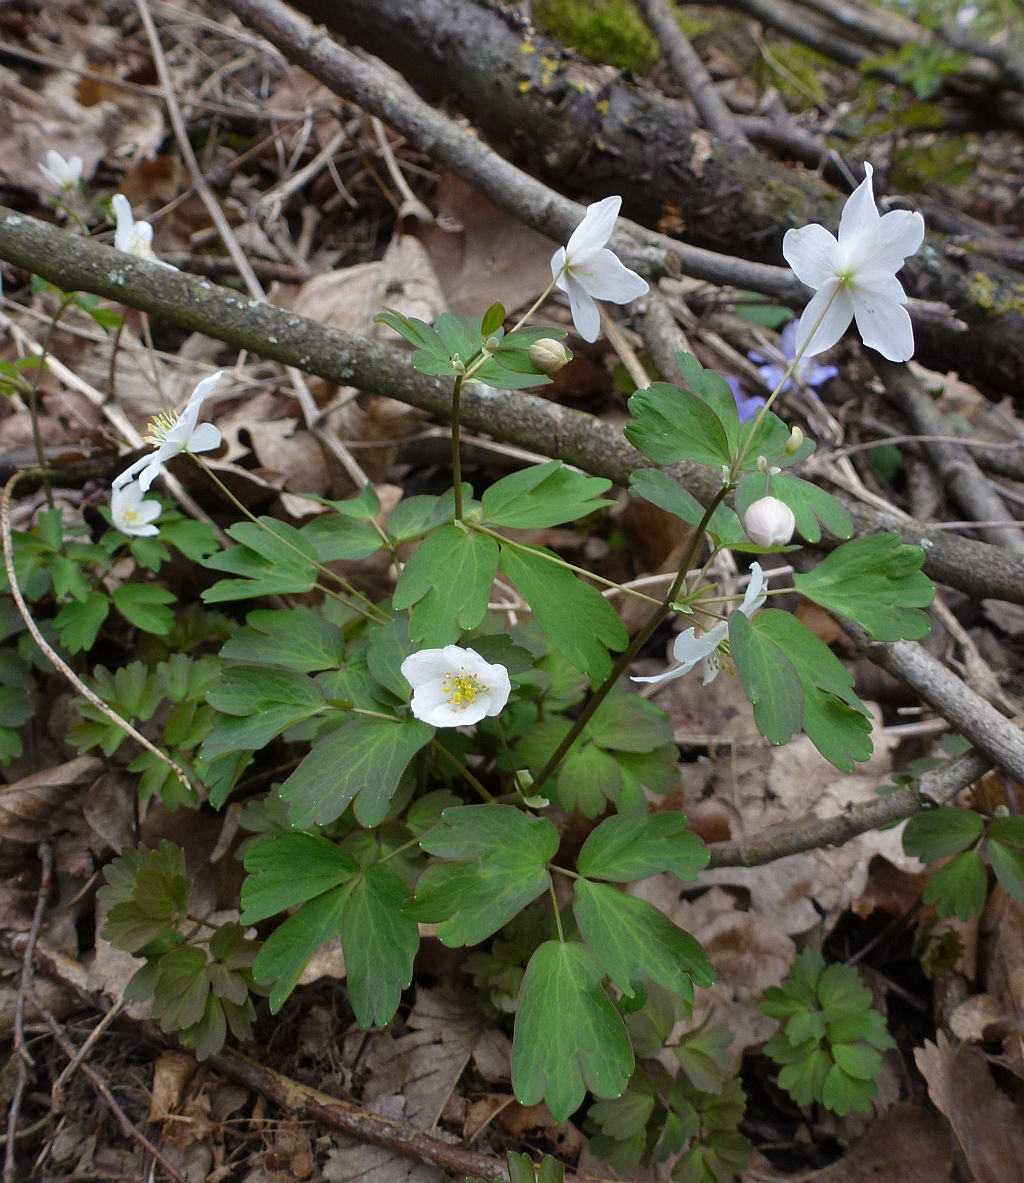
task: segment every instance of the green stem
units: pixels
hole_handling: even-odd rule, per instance
[[[509,764],[517,791],[520,797],[525,797],[525,795],[513,757],[500,722],[500,717],[496,716],[494,718],[496,730],[504,753],[509,762]]]
[[[624,585],[615,582],[583,568],[570,563],[559,556],[546,553],[532,546],[508,537],[478,523],[469,523],[471,528],[496,540],[502,545],[525,551],[536,557],[560,566],[586,578],[610,588],[635,597],[653,605],[660,605],[662,601]]]
[[[402,844],[383,856],[376,860],[378,864],[382,864],[388,861],[392,858],[402,853],[411,847],[419,845],[420,837],[414,837],[414,838]]]
[[[564,945],[565,941],[558,902],[553,884],[549,879],[549,891],[553,906],[553,911],[558,937],[560,944]]]
[[[481,796],[489,804],[494,802],[494,797],[457,757],[451,753],[435,739],[431,741],[431,746],[446,758]]]
[[[460,444],[460,403],[464,375],[456,375],[452,399],[452,416],[451,437],[453,482],[454,486],[455,520],[461,522],[463,518],[462,486]]]
[[[681,563],[679,571],[663,601],[616,661],[610,675],[592,696],[568,732],[534,780],[531,790],[535,795],[551,775],[613,687],[660,625],[670,614],[688,571],[702,543],[707,527],[719,505],[723,502],[731,486],[725,483],[707,508],[696,529]]]
[[[323,573],[335,580],[354,599],[362,603],[365,607],[360,607],[358,603],[348,605],[371,621],[380,624],[386,624],[390,621],[386,615],[342,577],[323,564],[314,559],[270,529],[243,504],[217,476],[201,457],[193,453],[187,453],[199,466],[224,495],[243,515],[278,542]]]

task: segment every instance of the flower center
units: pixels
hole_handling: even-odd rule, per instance
[[[176,425],[177,418],[166,412],[159,412],[152,420],[148,426],[148,433],[144,438],[146,442],[156,446],[163,444],[169,431]]]
[[[451,674],[446,676],[442,684],[443,691],[448,698],[451,705],[457,709],[464,709],[474,702],[475,698],[486,689],[475,675],[463,674],[459,675]]]

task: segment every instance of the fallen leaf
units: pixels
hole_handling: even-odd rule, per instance
[[[112,770],[102,774],[90,788],[83,801],[83,815],[98,843],[97,854],[101,855],[111,851],[117,853],[134,842],[134,809],[132,797],[135,778],[119,770]]]
[[[185,1087],[197,1068],[194,1056],[182,1052],[164,1051],[157,1059],[155,1064],[149,1111],[147,1121],[151,1123],[163,1121],[173,1114],[177,1114],[184,1094]]]
[[[440,1183],[445,1177],[439,1168],[413,1159],[391,1150],[336,1136],[337,1149],[331,1150],[327,1162],[322,1169],[323,1178],[329,1183]],[[393,1119],[405,1118],[405,1104],[403,1096],[389,1095],[365,1105],[370,1112]]]
[[[914,1052],[916,1065],[927,1082],[931,1100],[948,1121],[971,1170],[975,1183],[1024,1183],[1024,1112],[997,1088],[983,1055],[971,1045],[956,1045],[940,1030],[934,1043],[928,1041]]]
[[[82,756],[68,762],[25,777],[9,785],[0,787],[0,839],[17,843],[35,844],[52,836],[60,826],[62,821],[61,808],[75,790],[96,777],[103,767],[103,762],[94,756]]]
[[[1008,1015],[998,999],[987,993],[980,993],[972,996],[958,1006],[951,1015],[949,1021],[949,1029],[959,1040],[969,1043],[985,1043],[1001,1040],[1013,1030],[1015,1025],[1012,1016]]]
[[[945,1183],[952,1178],[953,1162],[946,1139],[934,1118],[924,1108],[903,1102],[886,1111],[842,1159],[828,1167],[801,1177],[804,1183]]]

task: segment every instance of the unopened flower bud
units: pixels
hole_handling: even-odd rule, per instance
[[[804,440],[804,434],[798,426],[794,426],[791,431],[790,437],[785,446],[785,451],[786,455],[794,455],[800,448]]]
[[[491,335],[483,342],[483,349],[485,352],[492,353],[496,351],[500,344],[500,340],[497,336]]]
[[[759,455],[757,459],[757,468],[762,473],[768,473],[768,461],[764,455]]]
[[[531,361],[542,373],[552,374],[563,368],[569,362],[569,355],[561,342],[550,338],[542,338],[529,347],[528,352]]]
[[[767,496],[756,501],[748,508],[744,517],[744,526],[749,539],[758,546],[769,547],[787,544],[792,537],[796,524],[793,512],[785,503],[775,497]]]
[[[466,371],[466,367],[460,356],[457,353],[451,356],[450,363],[451,367],[454,373],[458,375],[463,375]]]

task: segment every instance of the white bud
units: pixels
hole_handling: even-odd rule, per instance
[[[552,374],[558,371],[566,365],[570,359],[566,350],[560,342],[550,338],[542,338],[529,347],[528,352],[531,361],[542,373]]]
[[[759,455],[757,459],[757,468],[762,473],[768,473],[768,462],[765,456]]]
[[[450,362],[451,368],[456,375],[465,375],[466,369],[465,363],[461,359],[458,353],[451,356]]]
[[[785,451],[786,455],[794,455],[800,448],[804,440],[804,434],[798,426],[794,426],[791,431],[791,435],[785,446]]]
[[[497,336],[491,335],[483,342],[483,352],[492,353],[496,351],[500,344],[500,340]]]
[[[793,512],[785,503],[774,497],[766,496],[756,501],[748,508],[744,517],[744,526],[749,539],[758,546],[769,547],[787,544],[792,537],[796,524]]]

